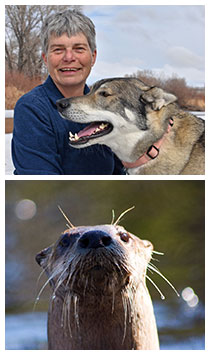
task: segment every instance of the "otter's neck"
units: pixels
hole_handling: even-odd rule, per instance
[[[49,349],[69,349],[86,350],[90,349],[94,350],[147,349],[158,349],[158,343],[157,334],[151,301],[146,288],[137,296],[133,294],[131,301],[126,293],[121,292],[117,295],[108,297],[103,295],[91,297],[87,296],[83,297],[79,297],[75,295],[67,297],[65,302],[57,297],[53,301],[49,311],[48,324],[48,331]],[[148,327],[149,323],[149,334],[145,331]],[[152,340],[153,345],[149,341]]]

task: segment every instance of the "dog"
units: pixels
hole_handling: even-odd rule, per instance
[[[126,77],[128,78],[112,78],[100,80],[93,85],[89,94],[80,97],[66,98],[57,101],[57,108],[63,118],[79,123],[88,124],[84,129],[77,133],[69,133],[69,139],[71,147],[81,148],[96,144],[105,144],[116,154],[126,168],[128,174],[153,175],[176,175],[180,174],[187,175],[203,175],[205,167],[205,143],[205,126],[203,120],[181,109],[176,102],[176,96],[158,87],[148,86],[138,79]]]

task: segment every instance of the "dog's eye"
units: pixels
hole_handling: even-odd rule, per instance
[[[128,243],[130,239],[130,235],[128,233],[124,232],[120,232],[119,234],[122,241]]]
[[[112,95],[106,91],[102,91],[98,93],[101,95],[99,96],[107,97]]]

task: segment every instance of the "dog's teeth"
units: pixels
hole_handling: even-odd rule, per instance
[[[69,133],[69,140],[71,141],[75,141],[75,137],[74,134],[72,134],[71,130]]]
[[[74,136],[75,138],[75,140],[79,140],[79,137],[76,132]]]
[[[103,130],[109,125],[107,124],[101,123],[103,124],[100,124],[99,128],[102,130]]]
[[[97,129],[93,132],[99,132],[101,130],[99,128],[95,128]]]

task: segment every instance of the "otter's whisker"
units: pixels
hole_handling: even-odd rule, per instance
[[[87,287],[89,279],[89,276],[87,276],[85,280],[84,288],[83,293],[83,297],[85,297]]]
[[[50,276],[44,284],[39,292],[37,296],[34,304],[33,311],[34,311],[39,300],[42,293],[45,288],[49,283],[52,279],[53,277],[54,276]]]
[[[63,271],[60,275],[57,282],[56,283],[56,284],[54,291],[54,295],[58,289],[65,279],[66,278],[62,278],[63,276],[66,272],[68,268],[68,266],[66,266]]]
[[[71,326],[71,320],[70,316],[71,302],[72,297],[71,293],[67,293],[64,300],[63,304],[62,311],[61,323],[64,329],[64,330],[68,329],[70,337],[72,337]],[[68,325],[67,329],[66,326],[66,325]]]
[[[67,320],[68,328],[70,335],[70,337],[72,337],[71,324],[71,309],[72,299],[73,297],[71,293],[68,293],[67,306],[67,312],[66,310],[67,316]]]
[[[111,225],[115,224],[114,223],[115,217],[115,213],[113,208],[112,210],[112,216]]]
[[[66,220],[69,224],[70,225],[66,225],[70,228],[75,228],[75,227],[68,218],[63,211],[59,205],[58,204],[58,208]]]
[[[36,286],[38,287],[39,282],[43,274],[46,273],[44,269],[43,269],[40,274],[37,280]]]
[[[156,254],[160,255],[164,255],[164,253],[162,252],[154,251],[153,249],[152,253],[153,255],[153,253]]]
[[[77,295],[74,295],[73,299],[74,301],[74,314],[76,325],[78,329],[78,332],[80,328],[79,323],[79,319],[78,304],[78,299]]]
[[[66,309],[68,308],[65,308],[66,302],[67,297],[68,299],[68,294],[66,294],[64,298],[63,305],[62,305],[61,320],[61,325],[64,329],[65,331],[66,325],[65,326],[66,319]]]
[[[126,334],[127,326],[127,302],[124,294],[122,293],[121,292],[123,306],[124,312],[124,329],[122,341],[122,345],[124,343]]]
[[[151,260],[158,262],[160,262],[158,259],[151,257]]]
[[[114,313],[115,299],[115,288],[114,281],[112,281],[112,306],[111,313],[113,314]]]
[[[134,317],[133,303],[133,290],[132,286],[133,288],[133,283],[131,283],[130,287],[127,288],[128,302],[127,300],[129,315],[129,323],[133,322],[132,321],[132,317]]]
[[[180,296],[176,289],[175,288],[172,284],[159,270],[154,266],[149,263],[148,265],[148,269],[150,269],[157,273],[158,274],[167,282],[177,295],[178,297]]]
[[[155,269],[158,270],[159,270],[155,265],[150,262],[148,266],[148,267],[151,266]],[[159,262],[159,261],[158,260],[158,262]],[[151,271],[150,270],[150,272],[151,272]]]
[[[154,282],[151,278],[146,275],[146,278],[152,283],[159,293],[161,297],[161,299],[165,299],[165,296],[163,294]]]
[[[134,206],[130,208],[129,208],[120,214],[120,215],[113,225],[116,226],[125,214],[130,211],[134,209],[136,207]]]

